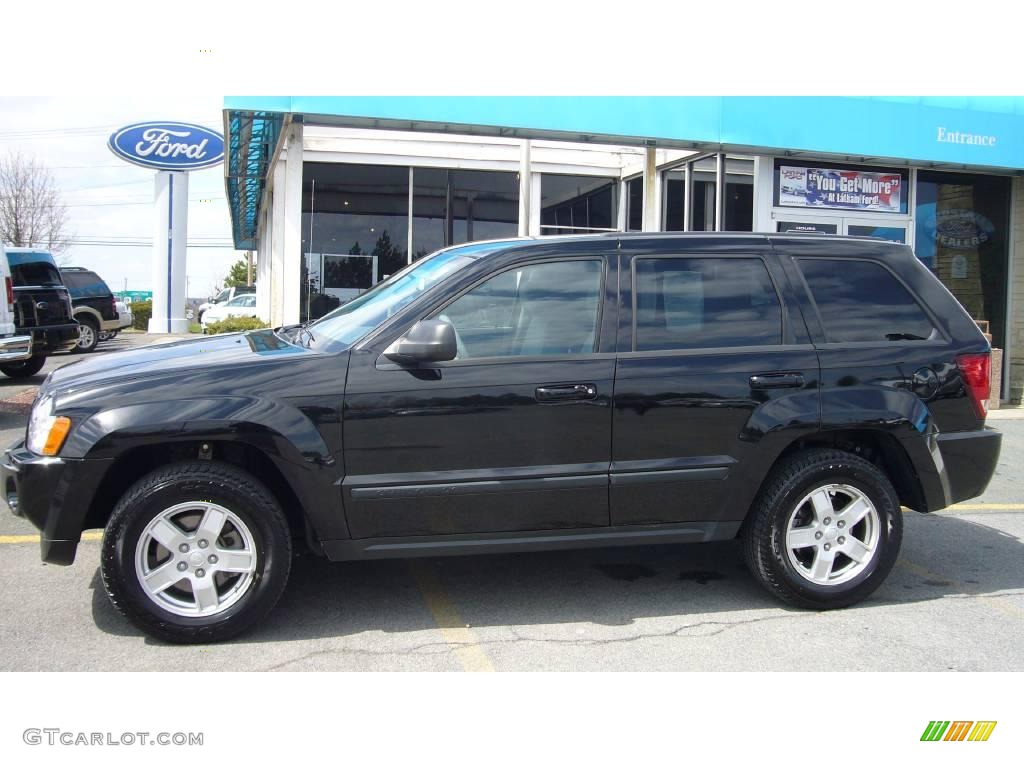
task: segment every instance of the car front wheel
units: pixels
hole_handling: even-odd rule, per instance
[[[745,558],[752,573],[768,590],[786,602],[803,608],[826,609],[843,607],[859,602],[875,591],[895,565],[902,539],[902,517],[897,495],[886,475],[877,466],[854,454],[837,450],[813,450],[794,455],[774,470],[755,503],[743,532]]]
[[[11,378],[25,378],[33,376],[39,372],[45,364],[46,359],[46,355],[37,355],[27,360],[0,365],[0,372]]]
[[[175,464],[152,472],[133,485],[118,502],[104,534],[101,567],[105,588],[112,604],[134,624],[153,637],[172,642],[189,643],[215,642],[235,636],[266,616],[278,601],[287,581],[292,553],[289,527],[278,503],[262,482],[234,466],[208,461]]]

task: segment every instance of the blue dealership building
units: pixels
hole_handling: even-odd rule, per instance
[[[995,347],[1003,349],[1002,399],[1020,401],[1024,381],[1024,97],[364,97],[240,96],[225,98],[225,178],[236,248],[256,251],[258,308],[264,319],[279,325],[318,316],[420,256],[447,245],[506,236],[625,231],[801,231],[874,236],[908,243],[976,319],[987,325]]]

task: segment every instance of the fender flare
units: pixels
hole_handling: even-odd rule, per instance
[[[189,398],[163,402],[135,404],[101,410],[85,418],[72,432],[62,452],[65,457],[106,464],[108,473],[118,459],[137,449],[177,443],[212,442],[237,443],[258,451],[275,466],[302,507],[301,511],[323,538],[348,536],[339,495],[334,487],[343,475],[342,463],[334,456],[309,416],[293,406],[256,397],[227,396],[223,397]],[[332,488],[338,498],[337,509],[324,509],[323,499],[331,497]]]

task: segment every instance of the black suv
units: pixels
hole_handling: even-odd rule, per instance
[[[28,248],[6,247],[13,285],[16,333],[32,336],[32,357],[24,361],[0,365],[0,370],[9,377],[20,378],[33,376],[41,370],[48,355],[74,349],[79,337],[79,327],[73,316],[70,297],[51,253]]]
[[[76,348],[77,352],[90,352],[95,349],[103,334],[119,330],[121,326],[116,306],[116,299],[109,287],[102,278],[93,271],[80,267],[63,267],[61,272],[71,297],[74,317],[80,325],[80,335]]]
[[[82,529],[106,527],[100,568],[112,604],[146,632],[173,641],[209,641],[230,637],[264,616],[282,595],[296,544],[335,560],[740,539],[752,575],[778,598],[817,610],[851,605],[875,591],[896,561],[902,534],[901,505],[925,513],[983,493],[997,464],[1001,434],[985,427],[990,346],[972,319],[908,247],[866,238],[724,234],[591,236],[508,240],[453,247],[423,258],[315,323],[179,342],[81,361],[51,373],[35,400],[26,436],[2,460],[2,482],[9,505],[41,529],[44,562],[72,563]]]

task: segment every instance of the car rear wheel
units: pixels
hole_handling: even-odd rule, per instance
[[[112,604],[135,625],[153,637],[172,642],[189,643],[214,642],[234,637],[264,617],[275,606],[287,582],[291,558],[291,540],[287,521],[272,494],[255,478],[234,466],[208,461],[197,461],[168,466],[143,477],[120,499],[105,530],[101,568],[105,587]]]
[[[0,365],[0,372],[11,378],[24,378],[33,376],[39,372],[44,366],[46,359],[46,355],[39,355],[29,358],[28,360]]]
[[[99,336],[100,332],[98,323],[93,319],[89,317],[84,317],[79,321],[79,338],[75,347],[74,351],[78,353],[85,353],[92,352],[96,347],[99,341]]]
[[[859,602],[876,590],[894,566],[902,539],[902,517],[896,492],[883,472],[856,454],[835,450],[813,450],[794,455],[774,470],[756,501],[743,531],[744,553],[749,569],[768,590],[786,602],[800,607],[820,609],[841,608]]]

